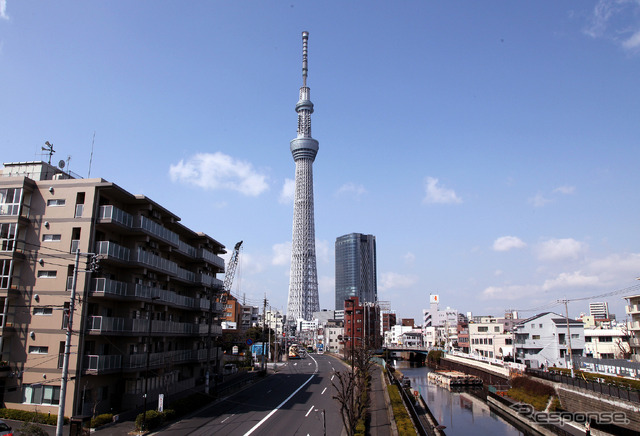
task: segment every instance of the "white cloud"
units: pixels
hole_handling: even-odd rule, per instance
[[[572,273],[561,273],[554,278],[545,281],[542,287],[543,291],[547,291],[559,288],[564,289],[570,287],[585,287],[598,285],[600,281],[598,277],[593,275],[584,275],[580,270]]]
[[[526,247],[526,243],[517,237],[513,236],[504,236],[495,240],[493,244],[493,250],[498,251],[508,251],[512,249],[516,249]]]
[[[0,0],[0,19],[10,20],[9,19],[9,17],[6,12],[6,7],[7,5],[6,0]]]
[[[268,185],[266,181],[266,176],[255,171],[251,163],[237,160],[220,152],[214,153],[198,153],[187,161],[181,160],[178,164],[170,166],[169,173],[172,181],[193,185],[206,189],[225,189],[239,192],[249,196],[257,196],[268,189]]]
[[[400,288],[407,288],[413,285],[417,282],[418,278],[412,275],[402,275],[397,273],[391,272],[382,273],[378,284],[378,289],[381,291]]]
[[[570,186],[564,185],[566,186],[561,186],[553,190],[554,193],[566,194],[567,195],[572,194],[575,192],[575,188],[574,186]]]
[[[528,296],[535,292],[536,288],[535,286],[527,285],[509,285],[507,286],[491,286],[484,289],[481,295],[481,299],[486,300],[490,300],[494,299],[499,300],[517,300]]]
[[[636,18],[640,12],[640,1],[636,0],[599,0],[594,9],[584,33],[593,38],[601,38],[612,42],[619,45],[627,51],[636,52],[640,49],[640,25]]]
[[[632,36],[622,42],[623,49],[624,48],[628,50],[634,50],[640,48],[640,30],[635,32]]]
[[[403,257],[406,263],[409,264],[413,264],[415,261],[416,256],[411,252],[407,252]]]
[[[284,183],[280,194],[279,201],[282,204],[288,204],[294,202],[295,190],[295,180],[286,178]]]
[[[604,277],[609,280],[614,280],[623,277],[628,278],[628,280],[635,280],[640,274],[640,253],[632,253],[628,254],[613,254],[601,259],[595,259],[589,262],[588,267],[590,270]]]
[[[351,182],[343,185],[338,189],[337,193],[338,195],[347,194],[352,194],[358,197],[366,193],[367,192],[363,185],[352,183]]]
[[[283,266],[286,265],[290,265],[291,257],[291,242],[289,241],[287,242],[273,245],[272,248],[273,253],[272,262],[273,265],[279,265]]]
[[[575,240],[571,238],[567,238],[563,239],[551,239],[540,243],[537,247],[537,253],[539,260],[552,261],[572,259],[576,259],[587,249],[586,244]]]
[[[544,197],[542,193],[537,193],[534,197],[530,198],[529,201],[534,207],[542,207],[547,204],[551,202],[551,200]]]
[[[426,194],[423,200],[424,203],[445,204],[458,203],[462,202],[461,198],[457,196],[454,190],[446,188],[442,186],[438,186],[438,178],[428,177],[425,180],[425,186]]]

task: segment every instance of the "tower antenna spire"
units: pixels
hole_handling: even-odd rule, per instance
[[[302,31],[303,49],[302,71],[303,79],[303,87],[306,87],[306,83],[308,72],[308,43],[309,31]]]

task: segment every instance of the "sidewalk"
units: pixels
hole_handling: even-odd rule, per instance
[[[370,419],[367,434],[374,436],[391,436],[393,435],[389,413],[390,406],[386,397],[386,388],[381,366],[375,365],[373,370],[371,384],[371,394]]]

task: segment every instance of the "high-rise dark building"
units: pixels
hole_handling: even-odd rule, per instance
[[[358,297],[361,302],[375,303],[377,299],[376,243],[375,236],[355,233],[337,237],[335,245],[335,309],[343,309],[344,301],[352,297]]]

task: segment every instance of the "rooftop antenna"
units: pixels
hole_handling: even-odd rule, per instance
[[[93,134],[93,135],[91,151],[90,158],[89,168],[88,173],[88,177],[86,178],[90,178],[90,174],[91,170],[92,160],[94,147],[95,135],[95,130]]]
[[[48,164],[50,165],[51,163],[51,159],[54,152],[55,154],[55,150],[53,149],[53,145],[48,141],[46,141],[44,146],[42,148],[43,151],[47,151],[49,154]]]

